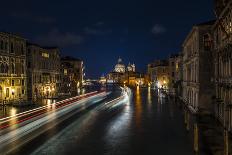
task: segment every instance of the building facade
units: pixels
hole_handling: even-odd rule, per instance
[[[183,60],[182,53],[179,53],[176,59],[175,64],[175,76],[174,81],[175,81],[174,85],[175,93],[176,96],[182,99],[183,89]]]
[[[177,54],[173,55],[175,54],[171,55],[170,55],[168,60],[169,66],[169,82],[170,80],[169,85],[169,90],[171,94],[175,94],[175,80],[177,75],[176,62],[178,58],[179,55]]]
[[[169,61],[167,60],[158,60],[154,61],[155,62],[149,64],[148,67],[148,77],[151,83],[153,83],[153,85],[157,88],[169,89],[170,81],[169,72],[170,74]]]
[[[0,32],[0,102],[6,102],[10,101],[15,102],[22,100],[26,100],[27,98],[26,67],[26,39],[23,38],[19,36],[8,33],[2,32]]]
[[[232,34],[232,1],[230,0],[215,0],[215,8],[216,16],[217,20],[213,27],[214,37],[214,58],[215,78],[216,94],[215,115],[221,122],[224,126],[225,127],[231,131],[232,125]]]
[[[79,59],[67,56],[68,57],[65,57],[61,58],[61,69],[62,87],[61,92],[62,94],[66,94],[75,95],[78,91],[78,89],[82,87],[84,78],[84,68],[83,61]]]
[[[34,101],[39,100],[37,99],[52,98],[56,98],[58,97],[58,93],[60,90],[61,81],[60,74],[60,53],[58,48],[54,47],[42,47],[38,45],[28,43],[27,46],[27,54],[28,82],[28,97]]]
[[[183,44],[183,99],[193,113],[210,112],[212,107],[212,102],[213,104],[212,98],[214,89],[211,77],[213,76],[212,55],[212,37],[211,28],[215,21],[211,21],[193,26],[191,31],[186,38]]]

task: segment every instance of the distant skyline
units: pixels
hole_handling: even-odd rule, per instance
[[[29,0],[13,0],[1,2],[0,11],[0,16],[1,20],[0,29],[10,32],[19,34],[27,39],[31,42],[39,44],[42,46],[56,46],[60,47],[62,56],[69,55],[84,60],[87,78],[96,78],[113,70],[118,58],[121,57],[126,66],[128,62],[136,63],[136,70],[144,72],[147,64],[155,59],[166,58],[169,54],[181,52],[181,45],[193,25],[214,19],[213,8],[213,0],[193,0],[186,2],[186,0],[167,1],[157,0],[99,0],[84,0],[86,1],[74,0],[67,1],[61,0],[58,1],[52,0],[47,1],[41,0],[36,3]]]

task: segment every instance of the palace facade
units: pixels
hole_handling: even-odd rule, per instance
[[[213,43],[211,30],[212,26],[216,21],[210,21],[205,23],[199,24],[194,26],[186,38],[183,44],[183,99],[193,113],[212,112],[212,104],[213,100],[212,99],[214,91],[214,87],[212,82],[213,70],[213,65],[212,67],[213,61],[212,48]]]
[[[56,47],[42,47],[38,45],[28,43],[27,46],[27,57],[28,79],[28,94],[29,98],[35,101],[38,99],[51,98],[57,98],[60,91],[61,82],[60,71],[60,52],[58,48]]]
[[[27,81],[26,68],[26,39],[23,38],[17,35],[12,34],[3,32],[0,32],[0,102],[16,102],[27,99],[27,86],[26,79]]]
[[[67,56],[62,58],[61,59],[61,74],[62,80],[61,89],[61,93],[67,95],[76,95],[76,92],[77,94],[79,88],[81,88],[83,84],[84,74],[84,68],[83,61],[79,59]]]
[[[216,16],[217,20],[213,27],[214,39],[214,66],[215,70],[214,74],[215,78],[216,94],[215,115],[221,122],[224,126],[226,128],[231,131],[232,127],[232,17],[232,1],[230,0],[215,0],[215,8]]]

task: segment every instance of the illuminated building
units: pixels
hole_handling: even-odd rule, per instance
[[[138,78],[140,74],[136,72],[135,65],[136,64],[131,64],[129,63],[127,67],[124,65],[121,58],[119,58],[117,63],[114,68],[114,71],[110,72],[107,76],[107,83],[113,83],[126,84],[130,85],[135,86],[137,81],[136,79]]]
[[[61,59],[61,76],[62,80],[61,89],[61,93],[65,94],[69,94],[74,95],[77,93],[78,88],[82,87],[83,83],[84,75],[84,68],[83,61],[79,59],[67,56],[62,58]]]
[[[60,56],[59,49],[55,47],[42,47],[38,45],[29,43],[27,45],[27,57],[28,79],[28,95],[30,99],[35,100],[45,98],[57,98],[61,83],[60,78]]]
[[[148,67],[148,74],[147,72],[149,79],[149,81],[153,83],[154,84],[156,88],[160,88],[167,89],[169,88],[169,81],[170,83],[169,76],[169,62],[166,60],[158,60],[154,61],[155,62],[149,64]]]
[[[214,39],[214,66],[215,70],[214,72],[215,78],[216,94],[215,115],[221,122],[224,126],[226,128],[231,131],[232,127],[232,71],[232,34],[232,22],[231,18],[232,14],[232,1],[230,0],[215,0],[215,8],[216,16],[217,20],[213,27]]]
[[[16,35],[4,32],[0,32],[0,99],[2,103],[4,100],[9,101],[14,101],[25,100],[27,99],[26,80],[26,39]]]
[[[106,84],[107,80],[105,76],[103,74],[100,78],[99,83],[104,84]]]
[[[185,103],[186,103],[193,113],[202,113],[211,111],[212,99],[214,88],[211,82],[211,78],[213,74],[212,59],[213,61],[212,54],[212,37],[211,28],[215,21],[211,21],[200,24],[194,26],[186,38],[183,44],[183,99]]]
[[[118,62],[115,66],[115,67],[114,71],[120,73],[125,73],[126,69],[125,70],[125,66],[122,62],[122,59],[120,58],[119,57]]]
[[[131,64],[129,63],[127,67],[127,71],[130,72],[135,72],[135,64]]]

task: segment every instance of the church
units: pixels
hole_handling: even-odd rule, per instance
[[[135,72],[135,64],[131,64],[129,63],[127,67],[124,65],[121,58],[120,59],[119,57],[118,62],[115,66],[114,71],[118,73],[133,72]]]
[[[121,58],[119,58],[117,63],[114,68],[107,76],[107,83],[127,84],[130,85],[138,85],[143,84],[144,80],[143,75],[137,72],[136,71],[136,67],[134,63],[133,64],[129,63],[128,64],[127,66],[124,64]]]

